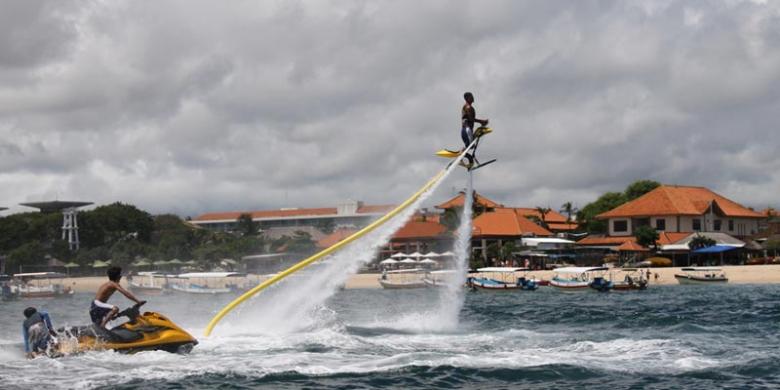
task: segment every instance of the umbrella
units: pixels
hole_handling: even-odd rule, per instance
[[[391,258],[389,258],[380,262],[380,264],[389,265],[390,265],[398,263],[398,261]]]
[[[441,257],[442,255],[436,252],[431,251],[424,255],[424,257],[430,258],[433,257]]]
[[[399,252],[390,257],[394,259],[405,258],[409,256],[403,253]]]
[[[427,258],[419,262],[422,264],[437,264],[437,261]]]
[[[440,256],[454,256],[455,254],[451,251],[448,251],[441,253]]]
[[[152,264],[156,266],[160,266],[170,264],[166,261],[162,260],[157,260],[159,261],[154,261]]]
[[[184,262],[184,264],[189,265],[195,265],[198,263],[194,260],[192,260]]]
[[[424,256],[424,255],[418,252],[415,252],[407,256],[414,258],[419,258]]]
[[[103,261],[97,260],[93,263],[92,267],[95,268],[105,268],[110,266],[110,261]]]
[[[139,267],[149,266],[150,264],[146,259],[142,259],[131,264],[134,266]]]
[[[71,262],[64,264],[63,267],[68,268],[73,268],[80,267],[80,265],[74,262]]]
[[[169,261],[168,260],[168,264],[173,265],[180,265],[185,263],[180,260],[175,258]]]
[[[417,262],[417,261],[411,258],[408,258],[401,261],[399,262],[406,264],[416,264]]]

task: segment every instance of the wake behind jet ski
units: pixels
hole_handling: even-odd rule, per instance
[[[132,353],[151,350],[161,350],[173,353],[188,353],[198,342],[194,337],[160,313],[154,312],[139,313],[139,308],[146,302],[141,302],[119,313],[117,317],[127,317],[128,321],[109,330],[94,325],[66,328],[60,328],[57,332],[66,337],[60,337],[58,347],[49,355],[53,357],[94,350],[113,350],[125,353]]]

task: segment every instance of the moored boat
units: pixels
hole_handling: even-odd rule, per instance
[[[66,275],[56,272],[38,272],[36,273],[21,273],[12,275],[16,282],[11,288],[11,292],[22,298],[40,298],[69,297],[74,294],[74,290],[69,287],[64,286],[62,279],[64,279]]]
[[[471,276],[467,278],[467,286],[476,290],[499,291],[524,290],[531,291],[535,290],[539,287],[535,279],[527,276],[530,269],[517,267],[486,267],[477,269],[479,276]],[[524,272],[523,276],[517,278],[515,272]]]
[[[128,277],[128,285],[132,291],[149,295],[159,295],[168,292],[168,276],[155,271],[149,272],[139,272],[131,277]]]
[[[618,277],[612,278],[613,286],[613,290],[619,291],[640,290],[646,290],[648,285],[648,280],[644,278],[644,273],[640,270],[636,268],[622,268],[621,270],[623,275],[622,280],[620,277],[621,273],[617,273]]]
[[[721,268],[711,267],[687,267],[680,269],[684,274],[675,274],[675,278],[679,284],[683,284],[687,285],[692,284],[699,284],[697,285],[705,284],[728,283],[728,279],[725,274],[725,273]]]
[[[609,268],[603,267],[564,267],[555,269],[555,275],[550,281],[550,286],[557,288],[563,291],[587,291],[591,289],[595,289],[599,291],[608,291],[612,288],[611,283],[603,278],[603,271],[609,270]],[[595,272],[602,272],[602,275],[596,275]]]
[[[409,289],[426,288],[427,286],[423,279],[424,269],[416,268],[412,269],[407,269],[388,271],[383,272],[378,280],[381,286],[385,289]]]
[[[425,273],[423,280],[427,287],[434,288],[439,288],[448,286],[448,282],[450,279],[455,277],[458,271],[454,270],[437,270],[435,271],[430,271]]]
[[[180,274],[175,277],[180,282],[172,282],[170,286],[172,290],[179,292],[194,294],[220,294],[238,292],[244,290],[235,278],[242,278],[246,277],[246,273],[232,272],[196,272],[194,273],[188,273]]]

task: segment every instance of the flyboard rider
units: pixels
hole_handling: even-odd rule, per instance
[[[489,121],[488,119],[480,119],[476,118],[476,111],[473,105],[474,101],[474,95],[470,92],[465,92],[464,97],[465,103],[462,108],[461,113],[462,128],[461,131],[461,137],[465,145],[464,150],[469,146],[474,139],[474,124],[478,123],[485,127]],[[474,159],[471,153],[469,153],[464,156],[468,159],[468,167],[473,166]]]

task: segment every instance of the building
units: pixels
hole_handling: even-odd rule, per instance
[[[759,223],[765,216],[724,197],[704,187],[662,185],[640,197],[599,215],[595,218],[608,221],[608,236],[613,237],[622,237],[633,236],[635,230],[641,226],[650,226],[660,232],[721,232],[737,237],[744,237],[758,233]]]
[[[348,201],[335,207],[325,208],[286,208],[274,210],[250,211],[216,212],[203,214],[191,220],[192,224],[213,230],[226,231],[231,231],[236,228],[238,218],[243,214],[249,214],[260,230],[271,231],[276,228],[284,229],[309,227],[325,230],[344,228],[360,228],[365,226],[373,220],[385,214],[395,206],[388,205],[365,205],[359,201]]]

